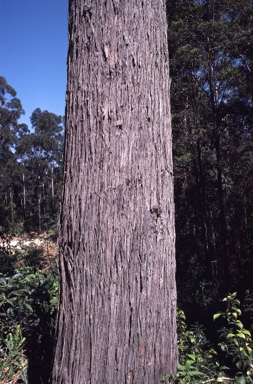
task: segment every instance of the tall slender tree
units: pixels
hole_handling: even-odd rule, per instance
[[[63,135],[62,117],[50,112],[41,110],[38,108],[32,113],[31,120],[33,132],[22,137],[17,147],[17,153],[19,157],[19,161],[22,165],[22,177],[24,214],[24,223],[26,230],[31,229],[31,226],[41,232],[43,225],[54,221],[59,209],[59,203],[61,184],[61,176]]]
[[[218,291],[223,295],[233,290],[243,290],[252,287],[252,229],[252,200],[248,192],[252,190],[252,93],[252,21],[253,15],[252,0],[224,0],[182,1],[170,0],[169,5],[169,32],[170,64],[172,80],[172,109],[174,121],[174,145],[176,206],[178,273],[179,298],[189,306],[189,295],[201,298],[206,294],[206,303]]]
[[[19,172],[19,165],[17,161],[17,157],[15,151],[19,140],[22,135],[28,132],[28,127],[24,124],[19,124],[18,121],[24,112],[22,108],[21,101],[17,98],[15,89],[9,85],[4,77],[0,76],[0,234],[2,232],[9,233],[10,227],[14,224],[15,206],[15,197],[18,193],[18,187],[15,181]]]
[[[176,301],[174,242],[174,214],[168,56],[166,11],[165,0],[128,1],[69,0],[69,13],[68,89],[67,93],[65,155],[63,198],[60,219],[60,290],[55,352],[52,376],[52,383],[109,383],[158,383],[162,375],[169,371],[175,371],[177,365],[176,326],[175,319]]]

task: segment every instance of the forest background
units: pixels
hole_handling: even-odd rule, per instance
[[[252,348],[251,329],[252,325],[253,259],[253,136],[253,2],[244,0],[232,1],[198,1],[168,1],[170,71],[172,80],[171,97],[173,120],[173,147],[175,186],[177,277],[179,320],[181,362],[178,383],[203,382],[214,375],[221,378],[227,377],[241,383],[253,382]],[[36,108],[30,117],[30,128],[19,120],[24,112],[14,89],[4,77],[0,77],[0,259],[1,270],[0,291],[0,331],[2,375],[1,380],[14,377],[26,383],[28,371],[29,383],[48,380],[53,344],[54,321],[57,301],[57,252],[54,246],[57,236],[57,220],[61,195],[62,156],[63,149],[64,117]],[[212,315],[222,307],[221,299],[226,296],[229,304],[224,313],[214,316],[227,319],[230,331],[235,326],[237,330],[225,333],[225,344],[216,350],[219,339],[216,330],[224,326],[221,320],[214,323]],[[240,303],[249,311],[241,314]],[[240,356],[232,348],[237,342]],[[238,340],[239,330],[245,330],[244,339],[240,335]],[[208,366],[212,372],[208,374],[203,367]],[[237,296],[227,294],[237,292]],[[237,319],[242,315],[244,321]],[[34,241],[40,237],[40,243]],[[229,369],[224,373],[224,366]]]

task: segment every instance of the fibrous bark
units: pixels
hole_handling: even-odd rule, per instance
[[[176,339],[176,302],[174,240],[174,214],[168,59],[166,11],[164,1],[160,0],[102,0],[71,0],[69,6],[69,39],[64,181],[63,196],[60,220],[60,292],[55,354],[52,378],[52,383],[79,384],[158,383],[162,375],[175,370],[177,362]]]

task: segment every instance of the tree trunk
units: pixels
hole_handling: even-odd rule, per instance
[[[55,197],[54,186],[54,168],[52,165],[51,170],[51,197],[52,205],[53,207],[54,195]]]
[[[52,383],[96,384],[101,383],[114,384],[158,383],[162,375],[175,371],[177,363],[175,263],[174,247],[175,242],[172,162],[166,10],[164,0],[123,0],[119,4],[118,0],[72,0],[69,4],[69,33],[68,78],[63,197],[60,220],[60,293]]]
[[[23,206],[23,224],[25,223],[26,217],[26,191],[25,176],[24,172],[22,173],[23,189],[23,202],[22,200]]]
[[[14,203],[13,194],[13,190],[12,185],[9,189],[9,193],[10,207],[10,221],[12,225],[14,222]]]
[[[38,210],[38,233],[41,233],[42,228],[41,227],[41,204],[42,196],[41,185],[40,176],[38,176],[38,190],[37,194]]]
[[[219,102],[215,89],[215,83],[212,72],[212,66],[210,62],[209,77],[210,101],[212,113],[213,139],[215,150],[216,162],[217,180],[217,184],[219,207],[219,216],[218,214],[219,222],[220,244],[219,261],[220,287],[221,293],[225,296],[229,293],[231,281],[230,276],[230,260],[228,248],[228,232],[224,196],[224,191],[222,177],[222,170],[221,147],[220,128],[218,123],[217,112],[217,106]],[[213,61],[209,59],[209,61]]]

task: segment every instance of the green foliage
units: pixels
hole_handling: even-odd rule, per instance
[[[182,1],[172,0],[167,2],[169,27],[170,71],[172,79],[171,95],[175,184],[177,269],[178,295],[180,305],[202,307],[202,293],[199,287],[199,282],[205,282],[209,289],[204,291],[205,299],[209,297],[212,305],[220,296],[237,289],[241,295],[249,287],[252,291],[253,214],[252,194],[253,180],[252,131],[253,118],[252,87],[253,82],[252,59],[252,21],[253,15],[252,2],[247,0],[201,1]]]
[[[250,323],[250,327],[251,333],[253,330],[253,294],[248,291],[246,291],[246,295],[245,299],[244,310],[245,314],[247,314],[249,318]]]
[[[0,383],[21,383],[28,384],[27,373],[27,369],[28,363],[23,350],[25,339],[26,338],[22,337],[20,325],[17,325],[12,332],[8,333],[6,337],[1,344],[0,351]]]
[[[178,344],[180,360],[177,373],[165,376],[161,379],[161,383],[167,380],[172,383],[176,383],[187,384],[216,382],[220,383],[229,382],[241,383],[242,384],[253,383],[253,360],[252,353],[253,345],[251,332],[245,328],[241,319],[242,313],[240,306],[240,302],[236,296],[236,292],[227,296],[223,301],[227,306],[226,310],[214,314],[213,319],[216,320],[219,318],[226,322],[218,332],[221,340],[218,344],[218,348],[222,351],[222,355],[220,355],[219,350],[213,347],[207,339],[202,326],[197,323],[190,327],[187,326],[185,314],[182,310],[178,310],[177,316],[178,332]],[[252,297],[248,292],[245,302],[245,312],[249,312],[253,315]]]
[[[56,223],[59,206],[59,201],[61,193],[61,174],[62,156],[63,134],[62,117],[46,111],[42,111],[38,108],[32,113],[31,120],[34,132],[24,137],[17,149],[18,154],[22,160],[25,173],[24,179],[27,192],[26,200],[29,199],[32,204],[26,204],[24,222],[26,230],[32,230],[36,228],[38,232],[47,229]],[[32,215],[27,215],[28,211],[31,211]]]
[[[48,111],[42,111],[38,108],[33,112],[31,117],[32,133],[25,124],[19,124],[19,119],[24,113],[20,100],[16,96],[16,90],[9,85],[4,77],[0,76],[0,263],[1,267],[0,282],[0,355],[1,362],[0,369],[0,381],[4,383],[27,382],[29,376],[29,383],[46,382],[48,378],[53,347],[54,325],[58,296],[57,268],[51,268],[51,255],[45,258],[45,254],[50,248],[51,240],[55,241],[56,227],[61,191],[63,148],[63,118]],[[47,240],[41,247],[21,235],[30,233],[31,239],[36,233],[48,230]],[[18,236],[20,240],[16,247],[11,244]],[[53,233],[54,238],[49,240],[49,232]]]
[[[166,378],[170,380],[170,382],[186,384],[203,383],[211,377],[218,377],[219,373],[219,365],[217,355],[217,353],[207,339],[203,327],[197,323],[188,328],[185,315],[182,310],[178,310],[177,314],[178,336],[178,344],[180,361],[179,362],[178,371],[176,375],[171,374],[162,378],[161,382],[165,382]]]
[[[61,192],[61,175],[63,144],[63,124],[62,117],[47,111],[42,111],[38,108],[32,113],[31,120],[33,131],[31,133],[26,125],[17,123],[19,119],[24,112],[20,101],[16,96],[16,92],[7,82],[4,78],[0,76],[0,233],[2,226],[4,234],[9,233],[21,223],[27,232],[35,230],[39,232],[56,224]]]
[[[55,319],[58,300],[58,288],[57,273],[56,269],[32,272],[26,267],[26,274],[21,282],[22,286],[28,287],[31,291],[31,296],[33,312],[29,317],[28,322],[23,332],[26,339],[26,347],[27,355],[29,358],[29,381],[36,383],[39,376],[45,383],[48,379],[50,372],[53,349],[55,323]]]
[[[29,315],[32,311],[31,302],[31,292],[27,286],[21,286],[20,281],[22,277],[22,274],[18,273],[11,277],[0,277],[0,341],[2,341],[2,338],[10,332],[12,332],[15,327],[23,322]]]
[[[227,360],[232,371],[237,371],[235,377],[238,382],[243,383],[253,383],[253,361],[252,352],[253,344],[250,330],[246,329],[243,324],[241,318],[242,312],[240,308],[240,300],[236,297],[236,293],[229,295],[223,300],[227,305],[226,312],[219,312],[214,315],[215,320],[220,317],[225,318],[227,325],[220,330],[220,337],[222,340],[219,345]]]
[[[175,182],[177,274],[179,306],[186,307],[194,319],[205,321],[220,296],[231,290],[237,290],[241,298],[245,289],[253,289],[253,230],[253,162],[252,139],[253,114],[252,21],[253,17],[252,2],[247,0],[201,1],[185,1],[171,0],[167,2],[169,28],[170,70],[172,79],[171,96],[173,120],[173,146]],[[0,278],[0,347],[9,361],[29,355],[29,367],[33,367],[37,378],[48,367],[52,351],[54,324],[57,301],[57,274],[55,269],[50,269],[39,247],[20,244],[21,249],[12,250],[11,238],[22,230],[34,232],[52,228],[56,225],[61,191],[63,128],[61,116],[36,108],[31,117],[32,133],[25,124],[17,123],[24,112],[15,90],[0,75],[0,262],[2,274]],[[192,327],[187,326],[184,313],[179,311],[178,320],[180,362],[178,374],[172,377],[174,381],[184,383],[227,382],[250,383],[252,374],[253,295],[248,292],[242,308],[234,293],[225,299],[226,309],[213,315],[217,320],[214,324],[221,327],[219,345],[209,343],[202,327],[197,323]],[[11,376],[10,363],[1,370]],[[229,289],[224,289],[223,280],[230,283]],[[12,370],[14,379],[17,371]]]
[[[8,232],[8,230],[0,225],[0,257],[1,273],[5,274],[13,274],[15,269],[15,261],[16,261],[14,257],[10,257],[12,251],[11,248],[11,242],[12,236]]]
[[[22,268],[22,273],[18,273],[11,277],[2,276],[0,279],[0,343],[2,371],[5,379],[9,378],[22,380],[26,383],[28,372],[29,374],[29,382],[34,370],[36,373],[37,377],[48,376],[53,346],[54,320],[56,312],[58,293],[58,288],[57,275],[55,270],[39,271],[34,272],[28,267]]]
[[[18,380],[23,383],[28,383],[27,378],[27,359],[24,353],[25,339],[21,333],[25,320],[32,311],[30,293],[27,287],[20,286],[20,279],[22,278],[22,274],[18,273],[11,277],[0,277],[0,360],[0,373],[1,382],[9,382],[10,378],[12,383],[17,382],[13,380]]]

